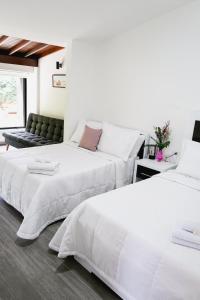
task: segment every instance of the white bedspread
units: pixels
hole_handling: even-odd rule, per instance
[[[64,222],[50,243],[51,248],[59,252],[59,257],[63,258],[69,255],[75,255],[124,299],[141,300],[175,300],[179,299],[190,300],[200,300],[200,251],[174,244],[171,241],[172,233],[178,224],[187,221],[200,221],[200,182],[172,171],[135,184],[87,200],[74,210]]]
[[[23,214],[24,219],[17,233],[19,237],[27,239],[35,239],[47,225],[57,220],[65,217],[82,201],[91,196],[99,194],[128,183],[131,179],[131,175],[133,168],[133,159],[126,163],[120,159],[103,153],[87,151],[87,150],[73,146],[69,144],[62,143],[62,144],[22,149],[15,151],[11,151],[0,156],[0,196],[8,203],[14,207]],[[39,174],[30,174],[27,169],[27,164],[36,158],[46,159],[52,161],[56,161],[60,163],[59,171],[53,176],[47,176]]]

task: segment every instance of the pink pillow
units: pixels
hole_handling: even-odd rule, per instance
[[[85,124],[85,129],[79,145],[81,147],[92,151],[96,151],[97,150],[97,146],[99,142],[102,133],[102,129],[95,129],[91,128],[86,125]]]

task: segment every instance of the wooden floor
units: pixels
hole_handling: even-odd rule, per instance
[[[22,217],[14,209],[7,205],[4,201],[0,199],[0,299],[7,300],[32,300],[49,299],[47,300],[73,299],[77,300],[82,299],[90,299],[94,300],[107,299],[121,299],[115,294],[94,275],[89,273],[71,257],[64,260],[58,259],[55,253],[48,249],[48,244],[53,235],[61,223],[59,222],[48,227],[41,235],[38,239],[33,242],[18,239],[16,233],[19,226],[22,221]]]

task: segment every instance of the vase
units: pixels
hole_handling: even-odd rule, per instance
[[[164,157],[163,150],[158,150],[156,154],[156,160],[160,162],[161,161],[165,158]]]

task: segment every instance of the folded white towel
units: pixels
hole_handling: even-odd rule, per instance
[[[53,176],[58,170],[59,169],[51,170],[53,171],[43,170],[33,169],[29,169],[29,173],[35,174],[39,174]]]
[[[38,158],[37,159],[36,157],[35,162],[44,163],[51,163],[51,161],[46,159]]]
[[[185,222],[182,226],[181,225],[182,229],[191,233],[195,233],[193,234],[198,235],[200,236],[200,223],[198,222]]]
[[[33,170],[36,171],[34,170],[42,171],[40,170],[45,171],[56,171],[58,169],[59,165],[59,163],[57,162],[48,162],[48,163],[34,161],[30,163],[27,166],[27,167],[29,171]]]
[[[177,244],[185,246],[199,250],[200,250],[200,236],[191,232],[187,231],[183,229],[177,229],[177,230],[173,232],[172,237],[172,242]]]

